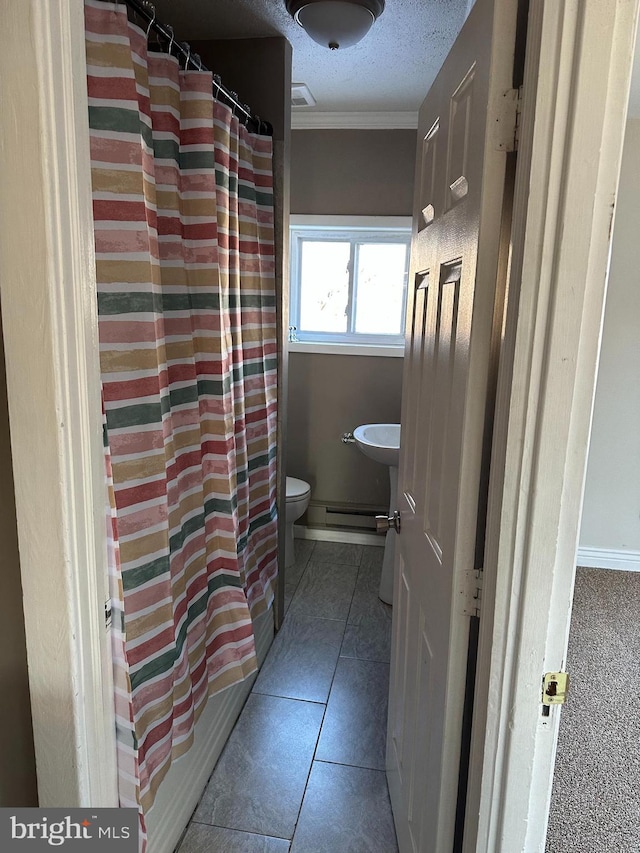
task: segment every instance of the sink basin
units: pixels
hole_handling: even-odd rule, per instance
[[[398,468],[399,460],[400,436],[400,424],[365,424],[357,427],[352,434],[360,451],[366,456],[379,463]]]

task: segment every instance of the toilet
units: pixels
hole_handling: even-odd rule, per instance
[[[303,480],[286,476],[286,527],[285,550],[285,568],[290,566],[295,562],[294,541],[294,534],[293,527],[295,522],[303,515],[307,508],[310,500],[311,488],[309,484]]]

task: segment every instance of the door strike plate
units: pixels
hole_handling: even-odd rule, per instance
[[[556,705],[565,703],[569,688],[569,677],[568,673],[560,672],[551,672],[545,674],[543,679],[542,696],[542,704],[545,706]]]

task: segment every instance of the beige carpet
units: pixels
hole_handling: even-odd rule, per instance
[[[579,568],[577,573],[567,666],[571,679],[570,697],[562,715],[546,849],[547,853],[637,853],[640,849],[640,573]]]

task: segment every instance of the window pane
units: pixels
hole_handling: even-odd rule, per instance
[[[349,282],[348,265],[350,257],[350,244],[346,242],[301,241],[300,320],[300,330],[327,332],[347,332],[348,286]]]
[[[407,250],[406,244],[384,243],[363,243],[359,247],[357,278],[356,312],[355,331],[359,333],[403,335],[404,327],[403,297],[404,293]]]

